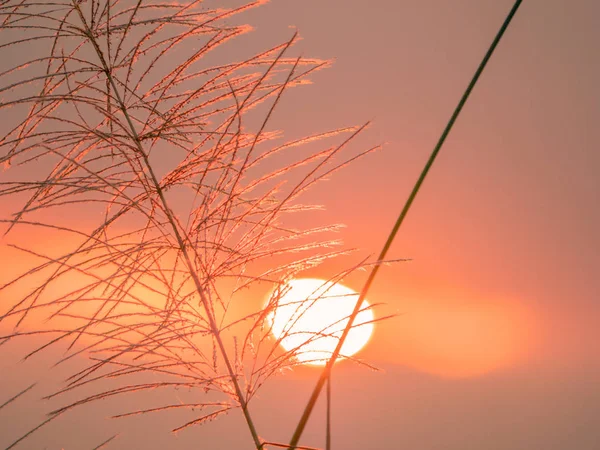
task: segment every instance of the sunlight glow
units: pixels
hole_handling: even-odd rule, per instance
[[[273,335],[279,340],[282,347],[288,351],[296,351],[295,356],[300,363],[315,365],[325,365],[335,348],[358,299],[358,294],[353,290],[338,283],[327,282],[320,279],[307,278],[290,280],[282,289],[283,294],[279,300],[275,309],[268,316]],[[373,313],[366,299],[342,348],[341,356],[351,356],[358,352],[368,341],[373,331]]]

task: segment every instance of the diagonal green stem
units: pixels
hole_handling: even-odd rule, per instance
[[[288,449],[294,449],[298,443],[322,389],[324,384],[328,380],[334,364],[339,355],[344,342],[362,305],[372,283],[395,237],[437,156],[468,98],[503,35],[523,0],[517,0],[510,11],[481,62],[446,126],[413,188],[385,243],[373,268],[360,294],[354,309],[334,351],[326,366],[323,370],[311,395],[290,442]]]
[[[326,450],[331,450],[331,391],[331,371],[327,379],[326,398]]]

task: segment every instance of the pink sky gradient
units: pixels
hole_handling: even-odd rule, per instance
[[[370,301],[386,303],[375,314],[399,316],[379,324],[360,357],[382,369],[380,373],[342,363],[334,372],[333,440],[335,449],[492,450],[595,450],[600,440],[596,417],[600,417],[600,331],[600,237],[600,154],[597,148],[600,141],[600,3],[593,0],[525,0],[455,126],[395,242],[389,257],[411,259],[383,268],[368,297]],[[274,0],[235,19],[255,26],[255,32],[227,45],[232,58],[288,39],[297,27],[302,38],[293,53],[336,60],[334,66],[311,77],[315,84],[287,91],[272,127],[282,129],[288,138],[374,121],[357,146],[384,143],[383,149],[350,166],[303,198],[326,207],[314,220],[347,224],[340,236],[347,247],[359,249],[347,260],[329,263],[306,275],[326,278],[346,264],[378,253],[409,192],[469,80],[513,2],[502,0],[425,0],[417,2],[398,0]],[[172,416],[111,421],[104,418],[118,410],[119,403],[98,404],[66,417],[32,437],[22,448],[74,449],[91,448],[118,431],[125,430],[108,449],[251,449],[253,444],[238,412],[174,436],[169,433]],[[273,439],[288,441],[318,375],[318,369],[302,368],[272,381],[253,406],[261,429]],[[19,354],[28,343],[0,346],[0,403],[36,380],[49,387],[60,377],[60,371],[45,372],[53,357],[47,356],[19,364]],[[0,448],[37,423],[48,405],[33,395],[0,412]],[[306,434],[305,445],[323,446],[323,404],[319,405]],[[0,275],[14,271],[17,258],[6,246],[0,246]],[[366,273],[352,274],[344,283],[359,291]]]

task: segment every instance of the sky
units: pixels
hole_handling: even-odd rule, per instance
[[[600,56],[600,4],[592,0],[525,0],[507,31],[451,133],[393,245],[389,258],[409,260],[383,267],[370,292],[369,301],[384,303],[375,315],[397,315],[379,324],[359,357],[382,370],[376,372],[344,362],[335,367],[333,382],[333,446],[339,449],[458,449],[511,450],[538,448],[592,450],[600,440],[596,419],[600,414],[599,294],[600,238],[599,178],[600,158],[595,142],[600,141]],[[341,236],[348,248],[356,248],[352,262],[377,255],[420,171],[475,70],[513,3],[505,0],[455,0],[292,1],[274,0],[236,18],[255,27],[231,52],[260,48],[288,39],[296,28],[302,37],[295,54],[335,60],[333,66],[312,76],[313,83],[287,92],[273,124],[291,138],[343,126],[372,122],[359,145],[384,144],[382,149],[343,170],[307,195],[307,199],[325,206],[319,220],[345,223]],[[119,405],[99,403],[57,420],[31,437],[27,448],[92,448],[118,431],[123,433],[106,448],[164,448],[251,449],[253,444],[238,412],[173,436],[169,431],[173,416],[112,421],[105,418]],[[267,385],[251,407],[258,418],[258,426],[271,440],[287,441],[320,372],[308,366],[279,377]],[[17,347],[0,348],[0,402],[37,380],[50,385],[60,378],[60,371],[45,371],[52,354],[20,364]],[[0,411],[0,448],[41,419],[48,404],[33,394]],[[323,404],[319,405],[302,443],[323,447]],[[332,262],[306,275],[326,277],[342,267]],[[0,272],[13,270],[7,247],[1,247]],[[362,271],[347,278],[346,285],[359,290],[366,274]]]

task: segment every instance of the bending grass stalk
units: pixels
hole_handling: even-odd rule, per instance
[[[325,382],[328,381],[334,364],[340,353],[341,349],[374,279],[395,237],[437,156],[447,137],[484,69],[523,0],[517,0],[510,11],[481,62],[440,137],[429,158],[393,227],[377,260],[360,294],[354,309],[334,351],[331,357],[323,370],[311,395],[287,449],[289,450],[296,448]]]
[[[148,156],[144,151],[138,134],[134,126],[128,111],[119,93],[108,64],[86,21],[78,3],[72,0],[74,6],[84,27],[85,31],[101,62],[108,81],[112,88],[117,102],[126,119],[136,146],[146,165],[155,188],[158,194],[168,220],[172,228],[178,244],[203,305],[206,311],[209,324],[219,348],[235,390],[237,398],[257,449],[261,449],[263,445],[250,415],[244,395],[220,335],[217,322],[211,311],[210,303],[205,293],[197,273],[195,271],[187,247],[165,198],[163,191],[150,163]]]
[[[330,372],[327,378],[326,399],[326,450],[331,450],[331,391],[331,382],[332,372]]]

